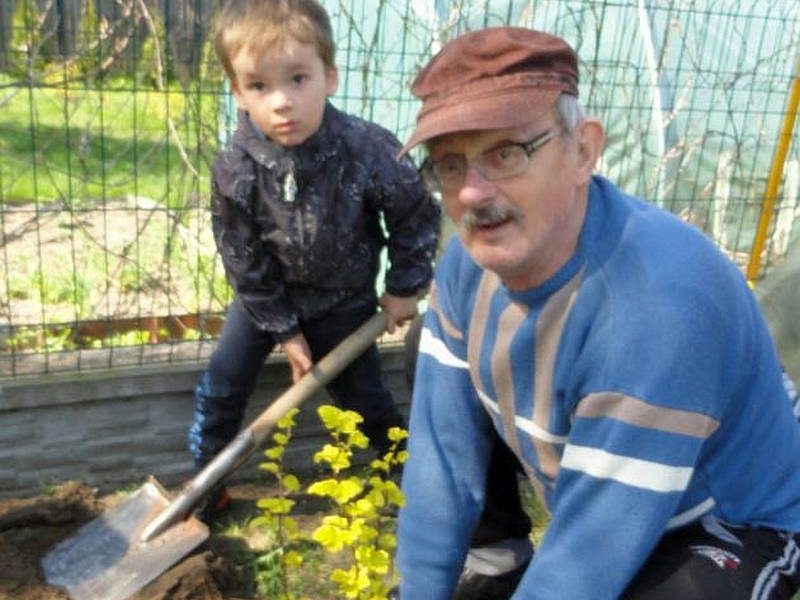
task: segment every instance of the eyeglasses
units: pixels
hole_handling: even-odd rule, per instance
[[[426,158],[420,168],[420,172],[430,187],[443,193],[451,193],[459,190],[464,184],[468,168],[472,166],[487,181],[495,181],[519,175],[527,168],[530,156],[549,141],[556,135],[556,131],[548,130],[526,143],[511,143],[489,149],[481,153],[470,163],[464,155],[455,154],[447,155],[436,162]]]

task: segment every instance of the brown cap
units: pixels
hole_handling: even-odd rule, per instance
[[[438,136],[459,131],[513,128],[528,124],[550,108],[561,93],[578,96],[578,61],[574,50],[562,39],[540,31],[515,27],[496,27],[469,32],[448,42],[418,75],[410,89],[422,102],[414,132],[402,150],[401,155],[423,142]]]

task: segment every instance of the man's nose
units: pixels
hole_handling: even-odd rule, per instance
[[[472,206],[479,205],[493,198],[496,190],[496,186],[482,175],[471,165],[467,165],[463,183],[458,194],[459,201],[466,206]]]

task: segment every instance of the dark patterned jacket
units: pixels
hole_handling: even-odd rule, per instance
[[[282,341],[299,332],[298,319],[314,319],[334,312],[377,306],[376,283],[381,249],[387,245],[389,264],[385,280],[386,292],[399,296],[412,296],[429,285],[440,225],[441,211],[426,189],[410,159],[395,159],[401,146],[393,135],[379,126],[341,112],[328,103],[320,129],[300,146],[284,147],[269,141],[244,113],[240,113],[238,128],[230,144],[220,153],[212,168],[212,223],[215,239],[231,284],[257,326]]]

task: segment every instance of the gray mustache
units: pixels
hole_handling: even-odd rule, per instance
[[[461,216],[459,223],[466,231],[471,231],[474,227],[495,225],[509,219],[516,220],[521,220],[523,215],[521,210],[516,207],[499,204],[470,209]]]

